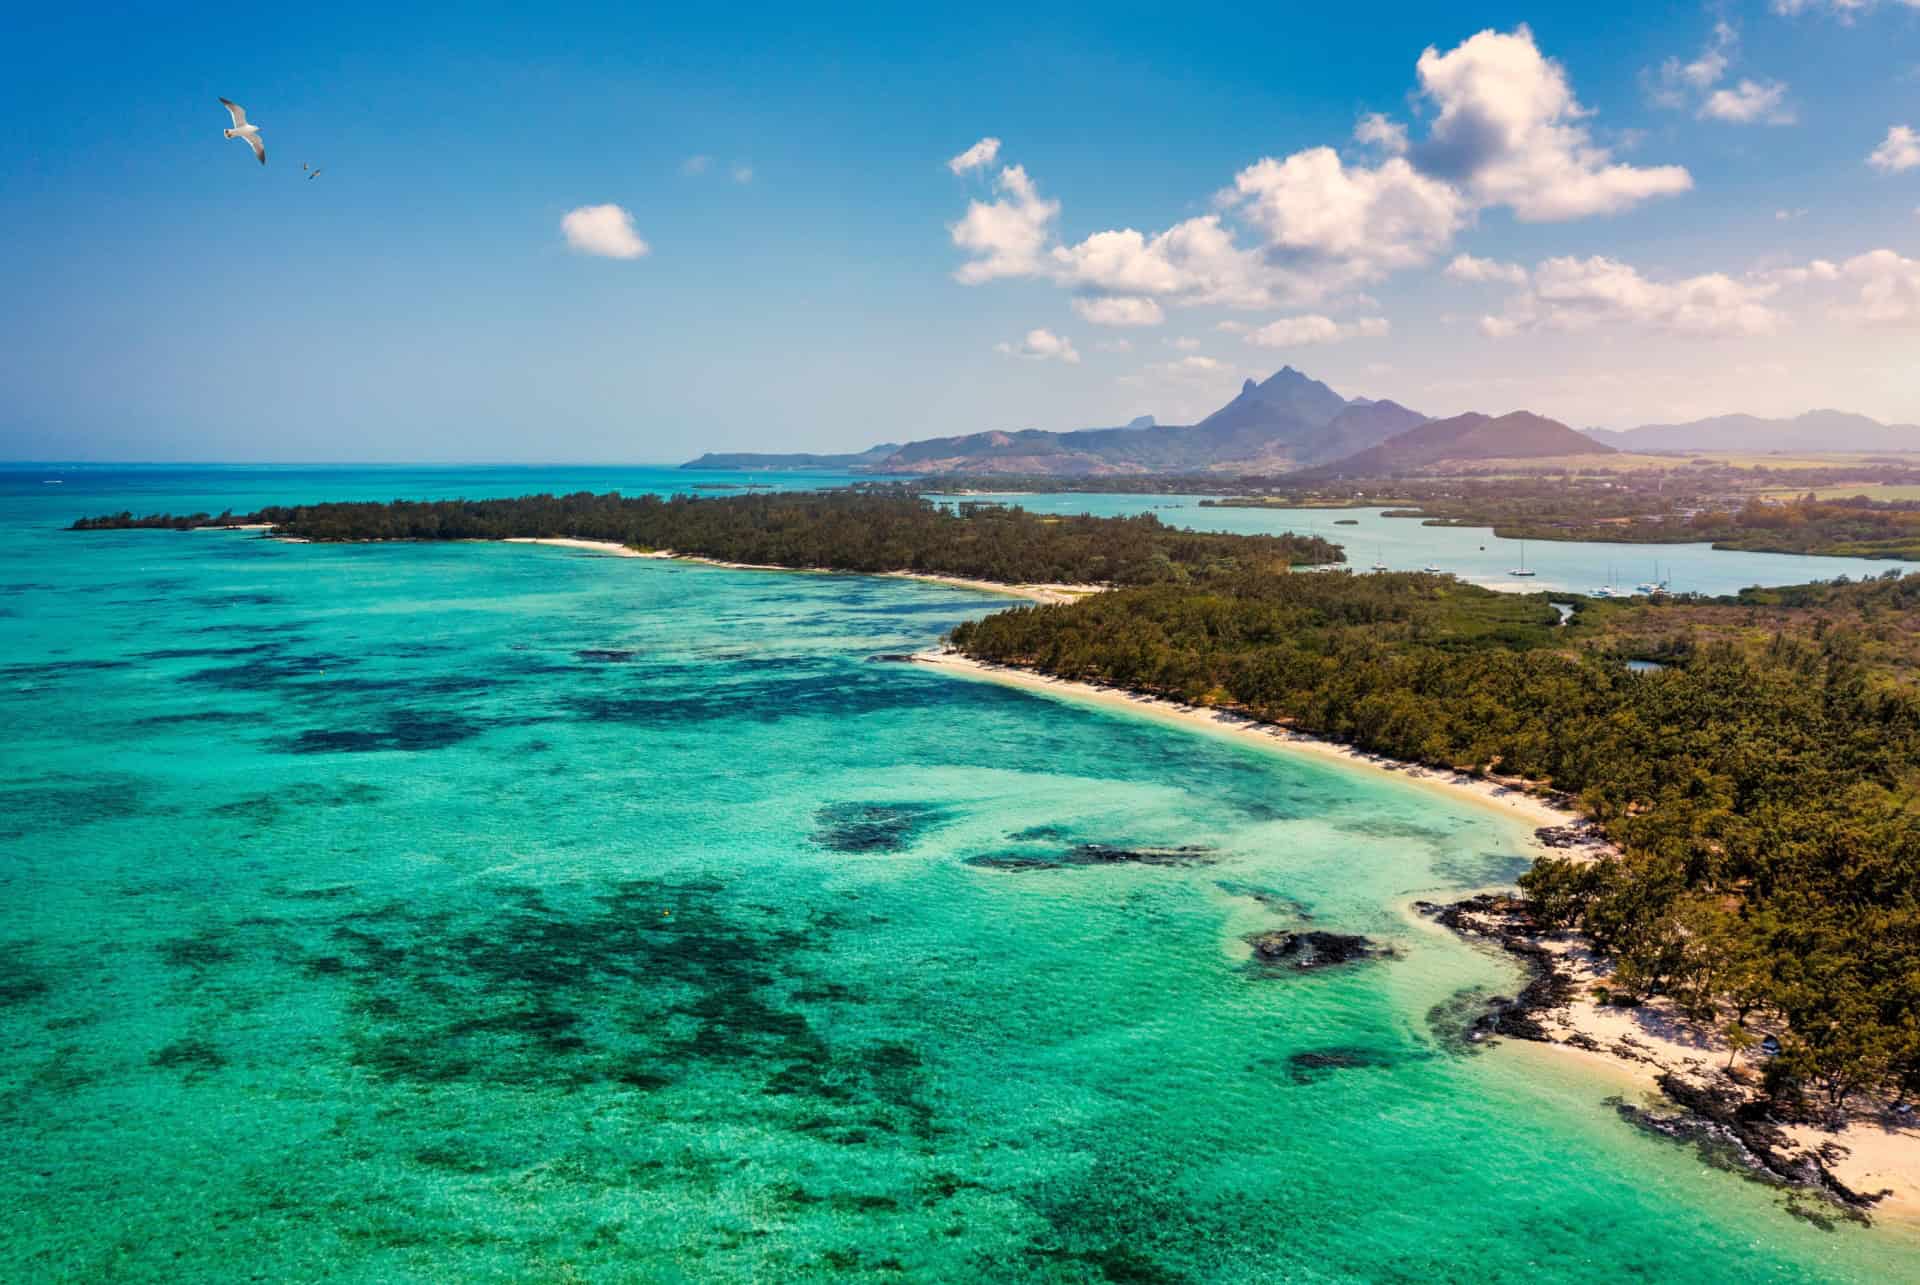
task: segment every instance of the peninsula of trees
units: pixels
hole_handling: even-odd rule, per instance
[[[1590,865],[1546,858],[1521,880],[1538,919],[1578,929],[1617,961],[1615,981],[1628,997],[1660,993],[1737,1045],[1777,1032],[1784,1051],[1767,1065],[1772,1090],[1834,1106],[1865,1087],[1920,1088],[1920,649],[1920,576],[1766,591],[1706,603],[1585,602],[1564,628],[1545,596],[1501,595],[1432,575],[1229,575],[1206,583],[1121,589],[1069,605],[1007,610],[958,627],[952,643],[968,656],[1238,711],[1420,764],[1530,778],[1571,794],[1625,854]],[[1622,660],[1653,655],[1667,668],[1633,673]]]
[[[509,499],[341,503],[267,508],[248,515],[109,515],[75,521],[75,530],[268,524],[276,534],[316,541],[451,540],[564,537],[612,542],[632,547],[740,563],[869,572],[905,571],[1014,583],[1156,584],[1208,579],[1233,571],[1283,572],[1290,566],[1340,562],[1342,546],[1308,535],[1244,536],[1187,532],[1168,527],[1153,517],[1053,517],[987,504],[938,505],[903,488],[876,491],[758,494],[705,498],[577,494],[527,496]]]

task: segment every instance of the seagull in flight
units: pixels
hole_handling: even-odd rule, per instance
[[[245,108],[221,96],[218,101],[227,108],[232,118],[233,127],[222,131],[226,139],[240,138],[247,142],[262,165],[266,164],[266,152],[257,126],[248,123]]]
[[[322,172],[322,168],[310,168],[308,164],[303,161],[302,169],[305,173],[307,178],[310,180],[316,177]]]

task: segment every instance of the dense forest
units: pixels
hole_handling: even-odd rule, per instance
[[[1043,516],[993,505],[961,504],[949,510],[900,487],[886,490],[734,495],[703,498],[578,494],[525,496],[511,499],[340,503],[268,508],[246,515],[111,515],[74,522],[74,530],[267,524],[278,534],[318,541],[497,539],[512,537],[572,537],[744,563],[871,572],[903,570],[1016,583],[1089,583],[1127,585],[1186,582],[1244,570],[1283,571],[1290,565],[1338,563],[1342,547],[1318,538],[1292,535],[1246,537],[1185,532],[1167,527],[1150,515],[1108,518]]]
[[[1198,585],[1156,585],[1098,595],[1072,605],[1007,610],[956,629],[953,644],[973,656],[1228,708],[1418,763],[1531,778],[1572,794],[1626,854],[1594,865],[1547,858],[1521,881],[1538,917],[1582,931],[1617,960],[1616,985],[1629,997],[1660,993],[1740,1046],[1777,1031],[1785,1051],[1769,1063],[1769,1086],[1831,1107],[1868,1086],[1920,1087],[1920,701],[1910,685],[1903,621],[1920,603],[1920,576],[1783,590],[1709,604],[1588,604],[1562,629],[1544,596],[1499,595],[1435,576],[1331,574],[1278,577],[1245,574]],[[1633,674],[1616,657],[1621,638],[1666,649],[1672,668]]]
[[[1644,544],[1709,543],[1719,549],[1892,559],[1920,559],[1920,503],[1849,498],[1733,496],[1696,489],[1700,479],[1689,479],[1689,487],[1655,485],[1647,479],[1598,481],[1540,477],[1497,481],[1378,481],[1372,490],[1337,496],[1289,492],[1278,495],[1243,495],[1201,501],[1206,507],[1291,507],[1297,505],[1385,506],[1385,516],[1418,520],[1433,526],[1490,527],[1499,538]]]

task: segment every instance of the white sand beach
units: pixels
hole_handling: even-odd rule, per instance
[[[1045,604],[1067,603],[1103,590],[1099,585],[1039,584],[1012,584],[903,570],[875,573],[843,571],[831,568],[799,568],[768,564],[746,564],[664,550],[639,550],[615,542],[559,537],[507,537],[503,542],[556,546],[617,556],[697,563],[732,570],[770,571],[791,574],[854,575],[876,574],[884,577],[908,579],[1019,598]]]
[[[1239,738],[1278,751],[1306,754],[1359,767],[1394,773],[1407,782],[1484,806],[1541,828],[1585,824],[1578,814],[1551,799],[1529,792],[1522,784],[1411,765],[1229,711],[1198,707],[1114,688],[1052,677],[1015,667],[985,663],[947,650],[918,653],[915,662],[948,672],[1071,700],[1125,710]],[[1592,857],[1607,848],[1596,836],[1590,844],[1559,850],[1561,855]]]

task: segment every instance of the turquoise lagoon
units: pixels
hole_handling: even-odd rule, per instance
[[[926,584],[846,576],[737,572],[524,546],[304,546],[227,533],[61,533],[77,513],[325,498],[685,485],[685,475],[648,471],[93,471],[48,488],[39,473],[0,477],[0,1211],[0,1276],[8,1280],[866,1280],[1222,1281],[1893,1280],[1920,1276],[1920,1243],[1904,1228],[1819,1227],[1786,1212],[1784,1198],[1622,1124],[1596,1068],[1524,1045],[1467,1053],[1452,1036],[1475,997],[1515,986],[1512,967],[1406,915],[1405,901],[1511,880],[1526,834],[1507,818],[1382,775],[868,658],[917,647],[1002,600]],[[1310,922],[1390,942],[1399,957],[1321,976],[1267,976],[1249,967],[1244,935]],[[1197,849],[1180,865],[1041,866],[1078,843]]]
[[[973,498],[1016,504],[1040,512],[1111,516],[1148,512],[1172,526],[1249,535],[1290,531],[1316,534],[1345,546],[1347,562],[1357,570],[1380,564],[1396,571],[1416,571],[1432,565],[1465,581],[1497,589],[1528,592],[1554,590],[1588,593],[1609,586],[1629,594],[1642,582],[1666,581],[1674,591],[1719,595],[1758,585],[1767,586],[1920,571],[1920,564],[1901,561],[1715,550],[1710,544],[1650,545],[1551,541],[1517,541],[1496,537],[1488,527],[1430,527],[1415,519],[1385,517],[1381,508],[1347,510],[1219,507],[1201,506],[1202,495],[1086,494],[984,495]],[[1536,574],[1522,579],[1510,573],[1522,563]]]

